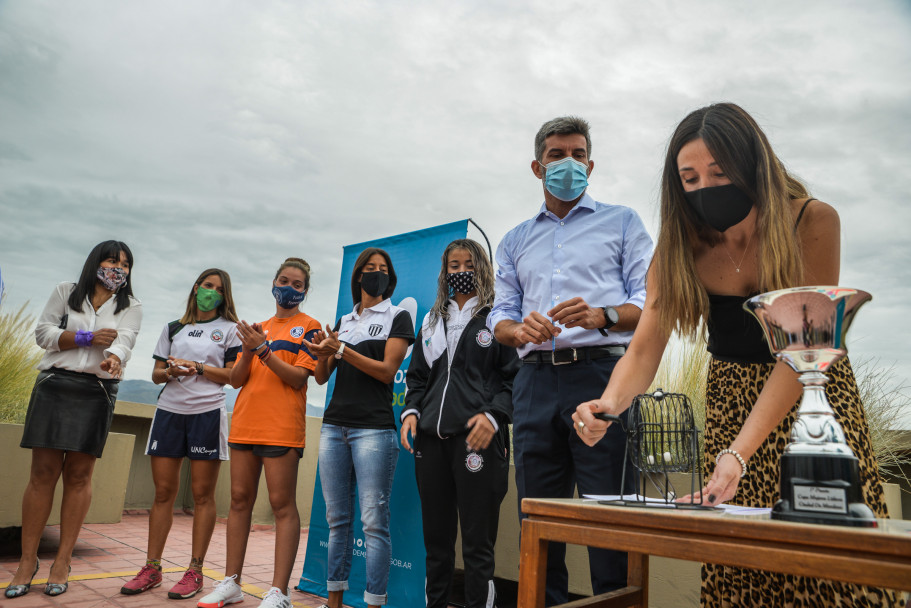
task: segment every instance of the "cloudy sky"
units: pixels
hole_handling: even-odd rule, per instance
[[[262,320],[274,311],[269,279],[285,256],[304,256],[313,266],[313,288],[305,310],[324,322],[334,317],[343,245],[473,217],[496,244],[509,228],[533,214],[542,201],[540,184],[530,172],[534,134],[541,123],[557,115],[580,114],[592,123],[594,171],[589,192],[599,200],[636,208],[654,236],[658,177],[666,142],[673,128],[689,111],[715,101],[735,101],[757,117],[787,166],[842,215],[842,283],[875,294],[851,330],[853,357],[879,357],[907,381],[911,376],[907,322],[911,292],[911,144],[911,5],[904,1],[677,2],[654,0],[635,2],[548,1],[150,2],[0,0],[0,265],[7,290],[4,308],[29,304],[37,314],[56,282],[76,279],[89,248],[108,237],[126,241],[133,248],[135,293],[144,302],[144,325],[127,378],[149,378],[152,348],[164,323],[180,315],[192,280],[203,267],[220,266],[231,272],[239,313],[248,320]]]

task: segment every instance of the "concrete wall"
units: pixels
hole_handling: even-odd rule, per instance
[[[133,435],[112,432],[109,436],[102,457],[97,460],[92,481],[93,498],[85,523],[110,523],[119,522],[124,508],[125,491],[130,471],[134,439]],[[22,498],[29,478],[31,465],[31,450],[18,447],[22,436],[23,425],[0,423],[0,489],[0,527],[21,526],[21,516]],[[48,521],[49,526],[59,524],[60,506],[62,495],[62,480],[56,488],[53,508]]]

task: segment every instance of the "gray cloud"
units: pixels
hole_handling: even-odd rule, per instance
[[[307,257],[315,271],[308,311],[324,322],[334,317],[342,245],[473,216],[496,244],[509,228],[534,213],[541,200],[540,183],[531,176],[532,138],[540,123],[568,112],[585,116],[593,125],[595,171],[590,192],[600,200],[631,205],[655,234],[658,176],[668,136],[686,112],[716,100],[736,101],[758,118],[784,161],[842,215],[842,284],[866,288],[876,296],[854,328],[856,356],[883,355],[907,379],[911,372],[902,326],[909,296],[909,160],[911,15],[907,3],[876,0],[859,7],[825,2],[717,3],[677,4],[655,1],[632,3],[545,2],[303,3],[278,2],[0,3],[0,114],[5,118],[0,157],[0,258],[10,306],[29,299],[38,310],[55,282],[74,279],[89,248],[112,235],[129,242],[136,253],[135,285],[147,313],[130,377],[150,375],[150,353],[162,325],[180,313],[190,282],[204,266],[222,266],[231,272],[242,316],[255,320],[270,315],[269,281],[276,265],[288,255]]]

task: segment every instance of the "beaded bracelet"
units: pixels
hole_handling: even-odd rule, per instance
[[[732,449],[728,448],[720,451],[716,457],[716,465],[717,465],[721,457],[726,454],[730,454],[734,456],[738,461],[741,466],[742,471],[740,477],[742,478],[746,476],[747,470],[747,466],[745,461],[739,453]]]

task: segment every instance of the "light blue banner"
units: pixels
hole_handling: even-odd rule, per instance
[[[367,247],[379,247],[389,252],[397,277],[397,285],[391,302],[414,313],[415,326],[421,321],[434,302],[442,252],[451,241],[467,235],[467,219],[448,224],[377,240],[345,246],[336,319],[353,310],[350,281],[357,255]],[[392,608],[424,608],[425,555],[422,532],[420,502],[415,479],[413,456],[401,447],[390,502],[392,552],[387,605]],[[314,490],[304,569],[297,589],[326,598],[328,528],[325,516],[326,510],[318,468]],[[359,506],[356,502],[352,554],[352,567],[349,579],[349,590],[344,593],[343,604],[359,608],[364,608],[363,594],[365,587],[365,550]],[[410,362],[410,349],[395,378],[393,402],[396,424],[404,404],[406,371]],[[335,381],[334,373],[328,384],[326,404],[331,398]]]

